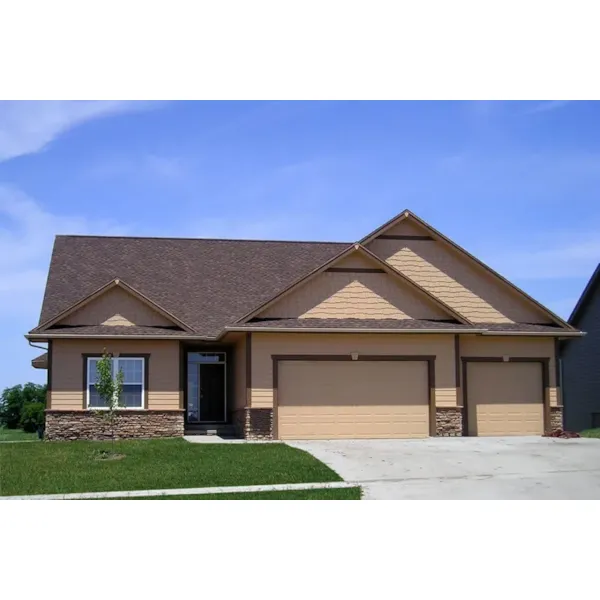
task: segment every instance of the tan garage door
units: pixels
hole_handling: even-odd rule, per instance
[[[425,437],[429,435],[428,383],[427,362],[416,362],[384,361],[379,362],[361,361],[342,362],[334,361],[280,361],[279,366],[278,404],[277,413],[279,439],[385,438]]]
[[[469,435],[488,436],[523,435],[543,435],[543,417],[544,409],[543,398],[542,367],[541,363],[481,363],[467,363],[467,383],[468,429]]]

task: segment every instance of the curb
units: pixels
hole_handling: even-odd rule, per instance
[[[333,489],[357,487],[359,483],[343,482],[304,483],[243,486],[226,486],[193,488],[125,491],[93,492],[40,495],[6,496],[0,496],[0,500],[83,500],[87,499],[128,498],[155,496],[198,495],[253,492],[284,491],[322,489]]]

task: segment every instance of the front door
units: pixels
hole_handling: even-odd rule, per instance
[[[188,388],[186,418],[187,423],[214,423],[226,421],[226,354],[222,352],[188,352],[187,368]]]

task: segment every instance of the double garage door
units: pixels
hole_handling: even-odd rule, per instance
[[[281,439],[397,438],[427,437],[429,433],[429,398],[428,365],[426,361],[294,361],[280,361],[278,369],[277,435]]]
[[[423,361],[326,361],[282,360],[278,365],[277,434],[280,439],[406,438],[426,437],[430,435],[430,421],[428,363]],[[542,435],[544,428],[544,394],[541,362],[468,362],[465,373],[467,434],[477,436]]]

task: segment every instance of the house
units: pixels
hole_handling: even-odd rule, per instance
[[[565,428],[574,431],[600,427],[600,264],[599,264],[578,301],[569,319],[571,326],[584,330],[588,335],[575,343],[561,342],[562,379],[564,388],[564,412]]]
[[[563,423],[557,372],[558,341],[581,333],[408,210],[355,243],[300,242],[79,236],[56,236],[39,325],[26,336],[32,343],[47,342],[47,359],[35,360],[48,368],[47,439],[101,438],[106,433],[98,412],[103,406],[94,386],[97,360],[105,348],[113,356],[114,368],[124,371],[124,409],[119,413],[118,435],[125,437],[181,436],[186,429],[228,423],[244,438],[304,439],[355,438],[401,438],[472,435],[538,435]]]

